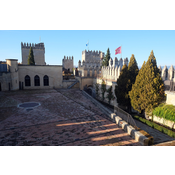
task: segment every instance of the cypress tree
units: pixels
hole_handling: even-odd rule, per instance
[[[134,85],[136,78],[137,74],[138,75],[139,70],[135,57],[133,53],[132,56],[131,56],[129,64],[128,63],[129,78],[130,82],[129,80],[128,91],[128,92],[131,91],[133,83]],[[130,97],[128,103],[128,108],[129,112],[131,112],[131,108]]]
[[[110,51],[108,47],[107,52],[103,60],[102,65],[102,66],[106,66],[105,67],[109,65],[110,53]]]
[[[104,101],[106,89],[106,84],[104,80],[102,79],[101,89],[102,97],[103,102]]]
[[[34,57],[33,52],[33,51],[32,47],[30,47],[28,59],[28,65],[35,65]]]
[[[107,96],[106,96],[108,100],[109,105],[111,101],[113,98],[114,98],[112,90],[112,86],[110,86],[108,90],[107,88]]]
[[[130,81],[129,78],[129,73],[128,68],[126,64],[125,63],[122,69],[119,77],[117,81],[117,85],[115,89],[115,92],[117,99],[118,104],[124,106],[128,106],[130,103],[130,101],[128,93]]]
[[[152,110],[161,103],[164,97],[164,86],[159,70],[157,66],[156,59],[154,55],[153,51],[151,51],[150,55],[146,63],[144,62],[136,78],[136,80],[132,87],[132,89],[129,93],[130,98],[131,100],[131,104],[134,109],[140,112],[140,113],[144,111],[152,115]]]

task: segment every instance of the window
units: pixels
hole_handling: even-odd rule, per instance
[[[37,74],[34,78],[34,82],[35,86],[40,86],[40,79],[38,75]]]
[[[46,74],[43,78],[44,86],[49,86],[49,78]]]
[[[25,86],[31,86],[30,82],[30,78],[27,74],[25,77]]]

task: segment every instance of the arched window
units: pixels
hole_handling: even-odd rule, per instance
[[[31,86],[30,81],[30,76],[26,75],[25,78],[25,86]]]
[[[36,86],[40,86],[40,79],[38,75],[37,74],[34,78],[35,87]]]
[[[44,86],[49,86],[49,78],[46,74],[43,78]]]

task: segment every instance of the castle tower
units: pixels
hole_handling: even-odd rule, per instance
[[[22,64],[28,64],[28,59],[30,47],[32,47],[34,56],[35,64],[38,65],[46,65],[45,60],[45,50],[44,43],[39,43],[34,45],[32,42],[32,44],[30,43],[31,44],[27,43],[28,44],[24,43],[24,45],[21,41],[21,45],[22,59]]]
[[[16,59],[6,59],[7,67],[7,71],[10,72],[11,76],[11,83],[9,83],[9,89],[12,90],[19,90],[19,84],[18,69],[18,60]]]
[[[64,56],[63,60],[62,58],[62,62],[63,68],[64,68],[68,70],[69,69],[71,73],[73,70],[73,55],[71,58],[70,55],[68,59],[68,55],[66,60],[66,56]]]

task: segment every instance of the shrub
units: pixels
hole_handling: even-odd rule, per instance
[[[153,110],[153,115],[166,119],[171,121],[175,122],[175,106],[172,105],[162,104],[160,105]]]

